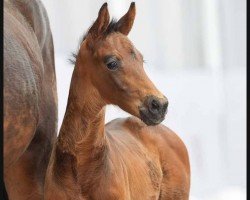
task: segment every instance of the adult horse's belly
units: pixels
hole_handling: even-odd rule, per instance
[[[41,86],[42,72],[43,69],[42,64],[42,58],[39,54],[40,50],[34,34],[17,20],[17,19],[6,11],[4,13],[4,166],[7,167],[17,160],[23,153],[26,149],[33,137],[38,121],[39,95],[39,90]]]

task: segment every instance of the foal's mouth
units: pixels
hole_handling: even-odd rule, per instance
[[[139,107],[139,111],[141,120],[147,125],[149,126],[153,126],[158,124],[162,122],[165,118],[165,116],[167,112],[168,102],[166,98],[160,98],[153,96],[148,96],[143,103],[142,106]]]
[[[165,118],[165,116],[158,119],[154,118],[155,117],[150,117],[147,113],[147,112],[140,110],[140,115],[141,119],[146,125],[150,126],[154,126],[160,124]]]

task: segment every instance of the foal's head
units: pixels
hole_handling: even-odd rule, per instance
[[[84,71],[84,76],[90,78],[91,82],[105,102],[107,104],[114,104],[133,115],[139,118],[148,125],[155,125],[160,123],[164,118],[167,110],[168,102],[165,96],[160,92],[157,89],[147,76],[143,68],[143,59],[142,55],[133,45],[127,36],[132,28],[135,16],[135,3],[131,3],[129,10],[118,22],[110,21],[107,3],[104,3],[99,12],[98,17],[89,30],[82,43],[77,58],[77,63],[78,67],[82,67],[81,71]]]

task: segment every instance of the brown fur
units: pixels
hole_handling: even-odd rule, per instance
[[[15,200],[30,199],[34,200],[43,198],[43,187],[46,170],[53,143],[56,139],[57,125],[57,103],[56,80],[54,62],[54,48],[47,14],[42,4],[39,0],[27,1],[29,0],[5,0],[4,3],[4,180],[9,198]]]
[[[78,54],[74,71],[72,77],[66,112],[58,138],[53,150],[46,176],[45,195],[45,200],[64,199],[81,200],[85,199],[106,200],[149,200],[158,199],[187,200],[189,195],[190,173],[188,154],[184,144],[174,132],[163,125],[147,126],[140,119],[139,109],[144,102],[146,97],[153,96],[165,101],[165,97],[160,93],[144,72],[142,56],[126,36],[132,27],[135,15],[135,6],[132,2],[129,10],[122,19],[116,31],[106,35],[105,30],[109,23],[107,4],[103,5],[99,12],[99,16],[91,28],[82,44]],[[106,104],[114,104],[135,116],[125,119],[116,119],[104,125],[105,109]],[[106,56],[112,54],[119,58],[121,65],[117,70],[112,71],[108,69],[103,60]]]

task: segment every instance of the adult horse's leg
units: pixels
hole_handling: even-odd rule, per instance
[[[8,195],[10,200],[29,199],[43,199],[43,183],[52,144],[55,140],[57,129],[57,102],[56,81],[54,63],[54,56],[53,43],[46,12],[40,1],[12,1],[18,5],[8,7],[9,2],[5,2],[4,15],[4,100],[4,179]],[[18,12],[15,8],[19,8],[20,14]],[[21,14],[22,10],[25,13]]]
[[[8,194],[10,200],[14,199],[23,200],[21,199],[29,200],[27,199],[34,200],[38,200],[42,199],[43,195],[43,191],[44,177],[47,167],[49,157],[51,150],[52,145],[50,140],[46,137],[45,132],[41,132],[38,130],[35,135],[35,136],[30,145],[23,155],[19,159],[15,164],[8,168],[5,172],[5,180]]]
[[[23,166],[16,168],[21,164],[24,153],[35,135],[38,119],[38,110],[36,106],[36,92],[32,93],[32,86],[35,85],[35,81],[24,78],[24,77],[28,77],[32,78],[34,76],[30,67],[30,66],[25,63],[29,60],[27,55],[20,46],[20,44],[14,39],[5,36],[4,41],[4,83],[4,180],[9,199],[21,199],[22,197],[24,186],[29,185],[26,181],[30,178],[24,173],[22,171]],[[5,33],[8,34],[8,27],[5,26]],[[35,184],[30,188],[36,188]],[[15,53],[18,51],[19,55]]]
[[[48,113],[45,119],[37,129],[33,138],[29,146],[23,154],[18,160],[18,161],[11,165],[10,167],[6,168],[4,173],[7,191],[9,196],[9,200],[16,199],[20,200],[25,199],[25,200],[32,199],[30,200],[42,199],[43,195],[43,187],[45,175],[53,143],[55,139],[56,133],[56,129],[57,113],[55,109],[53,109],[46,113]],[[50,103],[53,105],[56,107],[55,103]]]
[[[37,179],[36,174],[37,169],[36,164],[35,156],[32,152],[28,152],[26,151],[18,161],[13,165],[7,169],[6,168],[4,173],[7,192],[10,200],[21,199],[19,200],[28,199],[33,199],[35,200],[42,199],[42,188]]]

